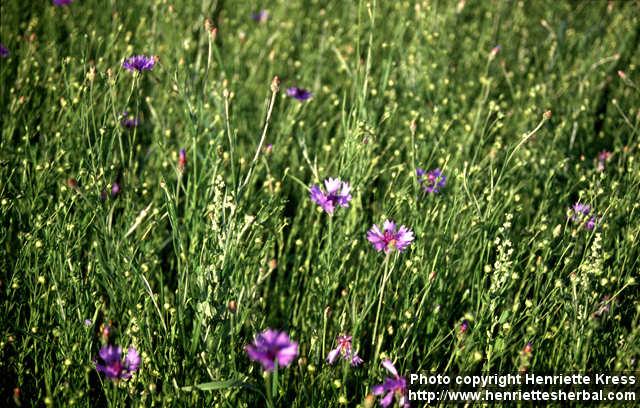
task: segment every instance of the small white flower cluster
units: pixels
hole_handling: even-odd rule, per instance
[[[506,236],[512,225],[511,221],[514,216],[510,213],[506,215],[506,221],[499,229],[499,234],[503,237],[497,236],[494,242],[496,246],[497,257],[492,269],[490,292],[492,295],[500,292],[504,287],[508,278],[511,274],[513,262],[511,258],[513,252],[512,243]]]

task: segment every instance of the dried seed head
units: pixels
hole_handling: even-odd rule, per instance
[[[91,83],[95,80],[96,71],[95,66],[91,66],[89,70],[86,75],[87,80]]]
[[[279,87],[280,81],[278,76],[274,76],[274,77],[271,84],[271,89],[272,93],[276,93],[279,91]]]

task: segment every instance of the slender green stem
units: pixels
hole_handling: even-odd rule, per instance
[[[389,261],[391,253],[387,253],[383,265],[384,271],[382,283],[379,293],[379,297],[376,314],[374,327],[372,339],[372,346],[376,346],[377,338],[377,331],[381,309],[382,304],[386,285],[389,275]],[[377,358],[379,353],[379,343],[374,355],[374,362]]]
[[[267,407],[270,408],[274,408],[275,406],[273,402],[273,375],[269,374],[268,373],[266,380],[265,388],[266,392],[266,399]]]

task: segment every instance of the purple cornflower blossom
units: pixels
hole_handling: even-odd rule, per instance
[[[91,326],[93,324],[92,320],[87,318],[87,319],[84,320],[84,325],[87,326]]]
[[[367,238],[373,245],[377,251],[383,250],[387,254],[394,249],[397,249],[400,253],[409,246],[414,239],[414,235],[412,231],[403,225],[398,230],[394,221],[386,220],[383,224],[383,229],[381,230],[378,226],[374,224],[367,234]]]
[[[155,56],[137,55],[128,58],[124,60],[122,64],[123,68],[124,68],[131,72],[137,71],[138,72],[148,71],[152,70],[155,65],[157,59]]]
[[[337,205],[345,208],[349,207],[349,203],[352,198],[350,191],[350,186],[348,182],[344,182],[339,179],[329,178],[324,181],[326,192],[322,190],[319,185],[313,185],[310,189],[310,198],[321,207],[326,213],[332,215]]]
[[[266,22],[268,20],[269,14],[268,10],[262,10],[258,11],[251,14],[251,17],[255,22],[262,23]]]
[[[124,128],[131,129],[136,128],[140,123],[140,122],[139,118],[131,114],[127,111],[124,111],[122,114],[120,123]]]
[[[0,57],[2,58],[6,58],[10,55],[10,51],[9,50],[4,44],[0,43]]]
[[[337,347],[329,352],[327,359],[328,364],[334,364],[338,357],[341,356],[346,360],[349,361],[352,366],[357,366],[363,363],[365,361],[357,355],[357,350],[355,353],[352,349],[352,343],[351,345],[352,336],[345,335],[343,336],[337,336]]]
[[[439,168],[434,169],[427,172],[421,168],[417,168],[416,173],[419,183],[423,189],[427,193],[432,193],[436,194],[440,192],[440,189],[446,185],[446,176],[444,176]]]
[[[74,1],[72,0],[52,0],[53,5],[60,7],[61,6],[66,6],[72,3]]]
[[[575,224],[583,224],[586,229],[591,231],[595,228],[597,220],[595,216],[590,216],[592,210],[590,206],[586,204],[580,203],[578,200],[569,210],[569,219]]]
[[[129,347],[129,348],[123,362],[122,357],[122,347],[110,345],[104,345],[99,352],[99,358],[95,362],[96,370],[101,373],[102,373],[109,379],[129,379],[134,372],[138,370],[141,362],[140,356],[134,347]]]
[[[305,89],[296,87],[291,87],[286,90],[288,96],[292,97],[300,101],[305,101],[311,98],[313,94],[309,91]]]
[[[405,377],[400,377],[392,362],[389,360],[383,360],[382,365],[394,376],[391,378],[387,377],[383,383],[372,387],[372,393],[377,396],[387,393],[380,402],[380,405],[385,408],[390,406],[393,402],[395,396],[397,399],[398,405],[405,408],[410,406],[409,403],[407,386]]]
[[[611,152],[605,150],[598,153],[597,161],[598,159],[597,170],[600,172],[604,171],[606,162],[611,158],[612,154]]]
[[[274,370],[276,361],[279,367],[290,365],[298,355],[298,344],[290,340],[289,335],[285,332],[280,332],[272,329],[268,329],[257,335],[253,343],[246,346],[245,349],[250,360],[259,362],[265,371],[270,372]]]
[[[111,197],[114,198],[119,195],[119,194],[121,191],[121,187],[119,183],[118,182],[114,182],[111,188]]]
[[[589,205],[585,204],[581,204],[579,201],[575,203],[571,209],[572,213],[571,217],[571,221],[578,222],[582,221],[583,217],[587,216],[590,213],[591,209]]]

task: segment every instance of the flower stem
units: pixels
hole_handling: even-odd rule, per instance
[[[268,374],[266,381],[265,387],[266,391],[266,399],[267,407],[270,408],[275,408],[274,401],[273,403],[274,383],[274,375],[270,374]]]
[[[375,321],[372,339],[372,346],[376,345],[377,328],[378,326],[380,313],[385,289],[389,274],[389,263],[390,253],[387,253],[385,257],[384,264],[384,272],[383,279],[378,302]],[[380,346],[379,345],[376,347],[373,361],[376,361],[379,353]]]

